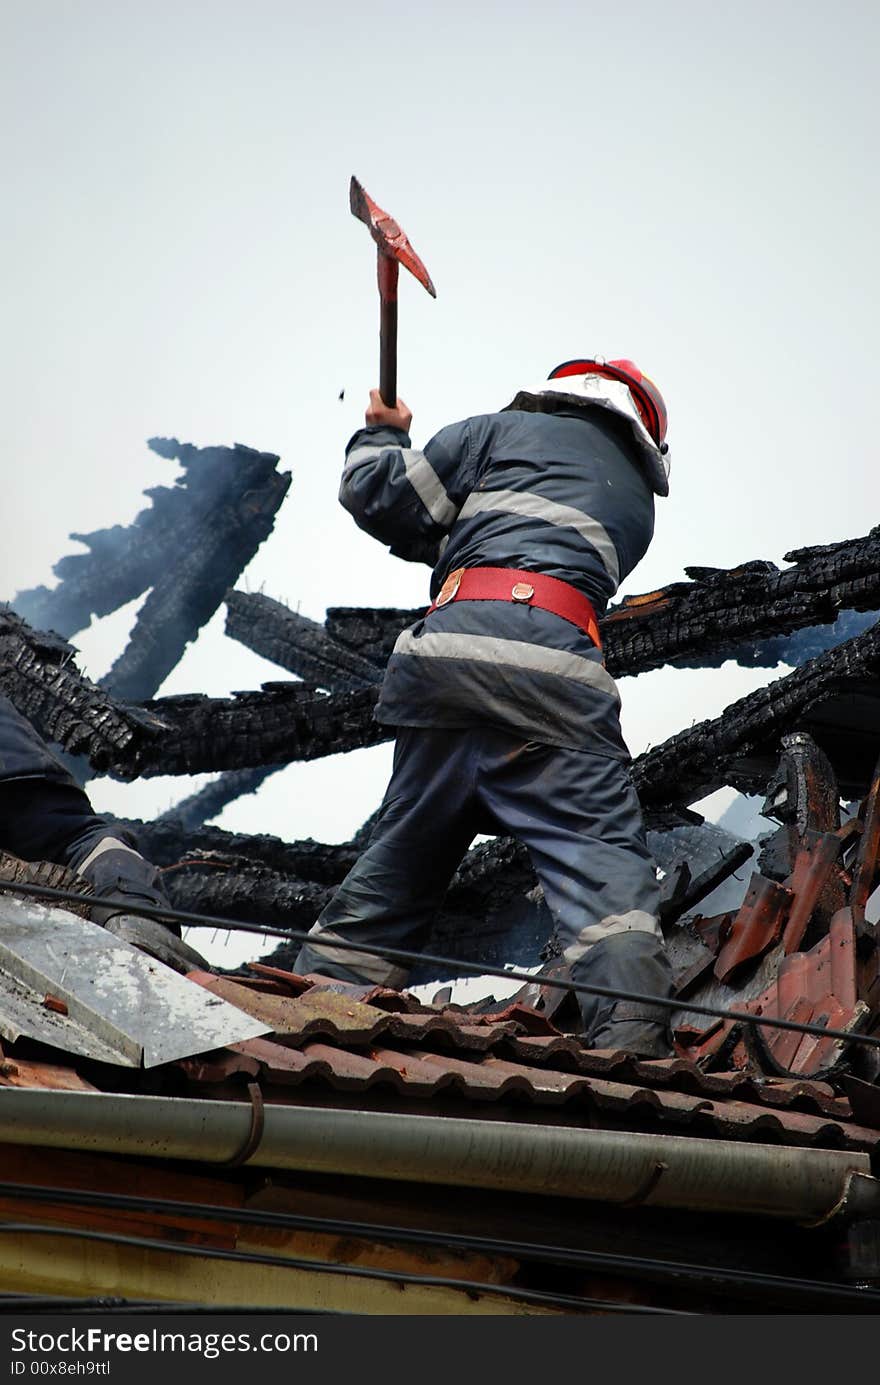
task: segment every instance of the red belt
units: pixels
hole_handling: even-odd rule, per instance
[[[564,581],[539,573],[506,568],[480,567],[456,569],[448,575],[427,614],[456,600],[498,600],[533,606],[550,612],[575,625],[588,635],[598,649],[602,648],[598,624],[594,609],[588,598]]]

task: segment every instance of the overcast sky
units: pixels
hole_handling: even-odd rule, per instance
[[[3,353],[6,523],[1,595],[52,581],[52,563],[79,547],[66,536],[131,520],[146,486],[172,483],[177,469],[145,448],[157,433],[201,445],[239,442],[278,453],[294,480],[274,531],[238,585],[282,599],[319,621],[330,604],[416,605],[426,599],[428,570],[398,561],[356,529],[335,500],[344,444],[357,426],[378,371],[378,303],[372,242],[347,209],[351,173],[402,223],[438,286],[436,303],[412,280],[401,283],[399,391],[413,409],[416,444],[453,419],[497,408],[572,355],[632,356],[658,383],[669,403],[673,490],[659,505],[655,543],[624,589],[638,593],[682,577],[685,564],[728,566],[866,532],[877,519],[876,417],[877,85],[880,9],[875,3],[655,3],[336,3],[208,0],[0,0],[5,185]],[[390,762],[389,746],[287,770],[222,815],[221,826],[345,840],[379,801]],[[623,681],[624,728],[634,754],[774,676],[731,668],[703,673],[666,671]],[[225,637],[221,614],[184,657],[161,691],[225,693],[285,675]],[[89,790],[96,805],[148,817],[194,786],[163,779],[129,787],[93,780]],[[98,679],[121,650],[134,614],[129,608],[76,637],[81,669]]]

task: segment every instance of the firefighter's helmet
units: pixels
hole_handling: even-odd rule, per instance
[[[551,380],[590,375],[623,382],[629,390],[647,430],[658,449],[665,442],[668,420],[665,403],[659,390],[652,380],[641,372],[634,362],[624,359],[606,361],[601,358],[569,360],[554,368],[547,379]]]
[[[601,357],[570,359],[555,367],[537,393],[571,397],[573,402],[596,405],[614,410],[629,419],[653,489],[657,495],[668,495],[669,455],[666,441],[667,411],[663,397],[656,385],[629,359],[606,360]]]

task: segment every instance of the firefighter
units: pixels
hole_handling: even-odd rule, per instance
[[[659,892],[619,723],[619,692],[603,664],[597,619],[653,538],[655,496],[669,494],[665,404],[655,385],[629,360],[586,358],[561,364],[536,388],[520,392],[504,410],[447,426],[420,451],[410,445],[411,414],[401,399],[390,409],[373,390],[365,424],[348,445],[339,498],[360,527],[404,559],[432,561],[431,607],[396,640],[375,714],[397,728],[393,772],[369,845],[318,920],[296,962],[297,971],[400,987],[407,972],[388,960],[333,947],[334,940],[417,949],[465,851],[477,833],[513,835],[527,846],[574,980],[668,998],[672,980],[657,917]],[[581,995],[582,1032],[587,1045],[663,1057],[670,1052],[665,1008]]]
[[[126,906],[142,904],[159,908],[170,907],[156,868],[137,851],[133,836],[95,812],[86,794],[9,699],[0,694],[0,849],[26,861],[45,861],[61,865],[87,880],[97,895],[115,902],[104,909],[93,908],[91,918],[119,937],[182,972],[208,966],[204,959],[172,930],[157,921],[127,914]]]

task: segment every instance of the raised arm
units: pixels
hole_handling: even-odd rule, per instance
[[[360,528],[390,548],[392,553],[408,560],[434,562],[438,545],[454,522],[472,484],[468,422],[454,424],[442,430],[423,450],[412,449],[409,431],[413,415],[400,398],[393,409],[384,404],[378,391],[372,390],[364,426],[349,441],[339,494],[340,503],[350,512]]]

